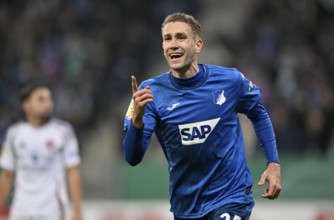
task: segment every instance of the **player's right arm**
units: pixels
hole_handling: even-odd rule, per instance
[[[0,180],[0,211],[5,209],[6,208],[6,204],[7,198],[11,188],[13,181],[13,172],[10,170],[4,169],[1,171]]]
[[[6,207],[6,203],[8,195],[10,192],[13,181],[14,172],[15,166],[15,159],[13,147],[12,142],[13,142],[13,138],[14,128],[12,127],[8,129],[2,149],[0,160],[1,173],[0,176],[0,210],[2,210]]]
[[[129,120],[128,125],[126,129],[126,134],[123,142],[124,148],[124,153],[125,159],[130,165],[134,166],[140,163],[145,153],[149,143],[150,137],[152,133],[153,129],[154,120],[148,120],[148,123],[144,123],[144,116],[146,111],[146,107],[148,103],[153,102],[154,97],[149,85],[140,90],[137,84],[136,78],[132,75],[132,84],[133,98],[132,102],[133,106],[133,109],[131,109],[131,103],[129,109],[130,113],[127,114]],[[152,119],[152,117],[149,117],[150,113],[146,113],[146,117]]]

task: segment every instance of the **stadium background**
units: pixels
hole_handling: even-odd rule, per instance
[[[284,219],[325,220],[334,219],[334,85],[334,0],[283,0],[279,1],[251,0],[191,0],[187,1],[173,0],[168,1],[156,0],[137,1],[133,0],[36,0],[32,1],[16,0],[0,0],[0,142],[4,137],[6,128],[13,122],[22,118],[18,93],[19,86],[29,78],[42,78],[49,81],[53,88],[56,106],[55,115],[72,123],[80,140],[82,161],[81,171],[84,189],[84,211],[87,219],[148,220],[170,219],[168,200],[168,181],[166,161],[155,139],[142,164],[132,169],[123,160],[122,150],[123,128],[123,118],[130,100],[131,92],[130,75],[135,74],[139,82],[168,70],[161,49],[160,25],[164,17],[171,12],[182,11],[192,14],[199,19],[203,27],[204,48],[200,57],[200,62],[237,67],[252,81],[261,86],[263,94],[262,101],[269,110],[276,132],[283,173],[283,190],[279,201],[263,201],[259,196],[261,189],[255,185],[266,165],[249,122],[241,115],[249,163],[254,175],[254,192],[257,203],[252,220],[271,219]]]

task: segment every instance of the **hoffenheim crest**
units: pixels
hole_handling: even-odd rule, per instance
[[[224,95],[224,90],[218,90],[212,93],[212,94],[214,97],[213,102],[218,105],[222,105],[226,100],[226,97]]]

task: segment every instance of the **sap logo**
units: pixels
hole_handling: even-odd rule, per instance
[[[179,131],[181,136],[182,144],[185,145],[190,145],[204,143],[205,141],[208,137],[217,124],[220,119],[221,118],[217,118],[213,119],[204,121],[187,124],[179,125]]]

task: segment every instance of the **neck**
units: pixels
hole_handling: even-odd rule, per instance
[[[48,122],[49,120],[49,118],[39,118],[27,115],[27,119],[28,123],[29,123],[34,126],[36,127],[41,126]]]
[[[198,63],[195,61],[191,63],[191,65],[182,69],[172,69],[172,73],[175,78],[183,79],[187,79],[192,77],[196,75],[199,71]]]

